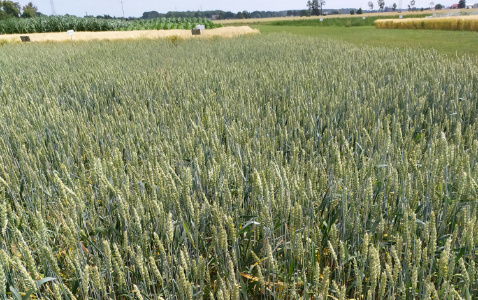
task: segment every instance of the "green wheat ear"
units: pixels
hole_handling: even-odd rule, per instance
[[[6,293],[6,275],[5,273],[4,266],[0,260],[0,294],[1,292],[4,296]]]
[[[99,299],[130,297],[148,299],[243,299],[289,299],[307,297],[315,299],[474,298],[478,289],[476,264],[478,175],[477,70],[473,57],[445,57],[437,51],[381,47],[360,47],[340,41],[279,33],[222,40],[190,40],[172,44],[164,40],[153,40],[56,44],[5,45],[0,53],[0,294],[13,292],[38,298]],[[58,279],[34,286],[49,276]],[[185,21],[164,19],[165,24]]]

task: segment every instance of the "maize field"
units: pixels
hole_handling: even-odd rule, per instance
[[[376,20],[374,23],[376,28],[381,29],[420,29],[443,30],[455,30],[474,31],[478,31],[478,15],[473,15],[469,16],[444,17],[430,18],[420,18],[398,19],[394,19]]]
[[[74,16],[48,16],[50,17],[27,18],[11,18],[0,21],[0,34],[19,34],[34,33],[57,32],[61,32],[69,30],[82,31],[120,31],[143,30],[157,30],[180,29],[188,29],[195,28],[197,24],[205,25],[206,30],[223,26],[219,24],[215,24],[210,20],[199,18],[162,18],[142,20],[103,19],[99,19],[91,17],[82,18]]]
[[[475,61],[467,58],[449,58],[431,51],[360,47],[343,42],[283,34],[269,34],[226,39],[171,41],[164,40],[98,41],[79,43],[3,45],[0,54],[0,299],[16,299],[228,299],[470,299],[478,297],[478,271],[476,251],[478,240],[478,72]]]

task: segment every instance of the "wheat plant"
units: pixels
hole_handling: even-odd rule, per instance
[[[341,42],[282,34],[225,39],[180,41],[154,40],[49,44],[5,45],[0,50],[0,290],[3,298],[16,299],[31,295],[44,299],[423,299],[469,299],[478,296],[476,267],[478,178],[478,73],[475,62],[465,58],[448,58],[430,51],[359,47]]]

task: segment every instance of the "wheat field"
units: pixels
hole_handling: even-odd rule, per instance
[[[470,59],[441,56],[433,51],[359,47],[343,42],[283,34],[270,34],[211,39],[97,41],[70,43],[5,44],[0,50],[0,298],[13,299],[200,299],[470,299],[478,297],[476,246],[478,238],[478,71]]]
[[[444,30],[455,30],[478,31],[478,15],[473,15],[469,16],[458,16],[448,17],[426,18],[422,18],[418,19],[414,18],[406,19],[390,19],[376,20],[374,23],[376,28],[383,29],[421,29]]]
[[[463,11],[465,12],[474,11],[472,10],[459,10],[455,9],[451,10],[449,9],[447,10],[441,10],[437,11],[433,10],[415,11],[408,11],[404,10],[400,12],[386,12],[366,13],[359,15],[342,14],[336,15],[317,16],[303,17],[293,16],[295,17],[274,17],[270,18],[248,19],[240,19],[220,20],[216,20],[212,22],[219,24],[227,25],[228,24],[245,24],[262,23],[275,22],[273,21],[311,20],[323,18],[324,19],[342,18],[359,17],[372,17],[395,16],[401,15],[406,16],[421,15],[419,14],[438,12],[441,14],[452,12],[454,13]]]
[[[200,36],[193,36],[190,30],[179,30],[175,29],[167,30],[148,30],[126,31],[87,32],[75,32],[73,36],[69,36],[66,32],[56,33],[43,33],[21,34],[16,34],[0,35],[0,43],[20,43],[21,41],[20,36],[26,35],[30,37],[31,42],[50,42],[79,41],[104,40],[146,39],[171,38],[181,38],[179,39],[195,38],[232,37],[241,35],[256,34],[260,33],[257,29],[253,29],[247,26],[238,26],[236,27],[226,27],[204,30]]]

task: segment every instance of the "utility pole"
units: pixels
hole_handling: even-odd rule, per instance
[[[124,8],[124,4],[123,6],[124,3],[123,0],[121,0],[122,10],[123,14],[123,18],[125,18]]]
[[[56,15],[56,9],[55,11],[54,1],[52,0],[50,0],[51,9],[51,13],[52,15]]]

